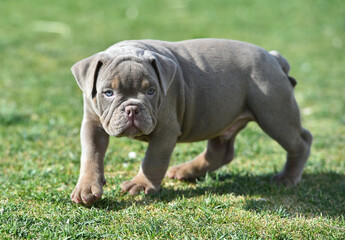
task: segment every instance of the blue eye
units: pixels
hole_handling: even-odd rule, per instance
[[[114,95],[114,92],[112,90],[108,90],[103,93],[108,97],[110,97]]]
[[[155,93],[155,89],[151,88],[149,90],[148,88],[147,94],[149,95],[153,95]]]

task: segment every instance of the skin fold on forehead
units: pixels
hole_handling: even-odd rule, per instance
[[[153,82],[149,80],[155,78],[151,70],[150,72],[149,66],[145,66],[146,63],[137,61],[137,59],[133,60],[134,59],[127,59],[115,64],[111,64],[105,67],[102,73],[102,70],[99,77],[100,84],[99,82],[101,88],[104,85],[109,85],[112,89],[117,90],[124,90],[128,91],[148,88]]]

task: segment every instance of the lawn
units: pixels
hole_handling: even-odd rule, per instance
[[[0,7],[0,202],[0,239],[14,239],[19,238],[40,239],[210,239],[345,239],[345,4],[343,0],[292,1],[206,0],[181,0],[87,1],[1,0]],[[79,132],[82,115],[82,94],[69,69],[75,62],[104,49],[120,40],[149,38],[174,41],[202,37],[227,38],[250,42],[270,50],[278,50],[290,61],[291,75],[297,79],[295,94],[300,107],[304,126],[315,135],[312,151],[299,186],[290,188],[270,185],[270,177],[282,169],[285,162],[285,152],[253,123],[239,134],[236,144],[236,157],[232,163],[193,183],[164,179],[161,192],[152,196],[139,195],[134,197],[121,193],[120,183],[136,175],[147,144],[123,138],[119,139],[112,138],[105,160],[105,174],[107,181],[102,200],[90,209],[70,202],[69,196],[78,179],[80,150]],[[191,159],[204,149],[206,142],[177,145],[171,160],[171,165]]]

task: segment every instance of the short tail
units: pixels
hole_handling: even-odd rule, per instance
[[[297,84],[297,83],[296,79],[288,75],[288,74],[290,70],[290,66],[287,60],[277,51],[274,50],[269,52],[278,62],[280,65],[282,69],[286,74],[292,85],[294,88]]]

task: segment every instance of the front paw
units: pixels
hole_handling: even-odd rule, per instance
[[[282,185],[290,187],[291,186],[295,186],[300,182],[301,178],[301,176],[291,176],[285,173],[286,172],[282,172],[275,175],[271,178],[271,182],[273,182],[279,185]]]
[[[79,180],[76,186],[71,195],[71,200],[76,203],[78,204],[82,204],[86,206],[91,206],[97,201],[102,198],[101,197],[103,192],[103,187],[106,183],[106,181],[104,177],[94,179],[90,177],[84,177],[80,179]]]
[[[132,195],[136,195],[137,194],[141,191],[143,190],[145,194],[152,194],[158,192],[160,189],[160,182],[155,184],[142,174],[139,174],[131,180],[130,181],[126,181],[121,184],[122,192],[127,192]]]

